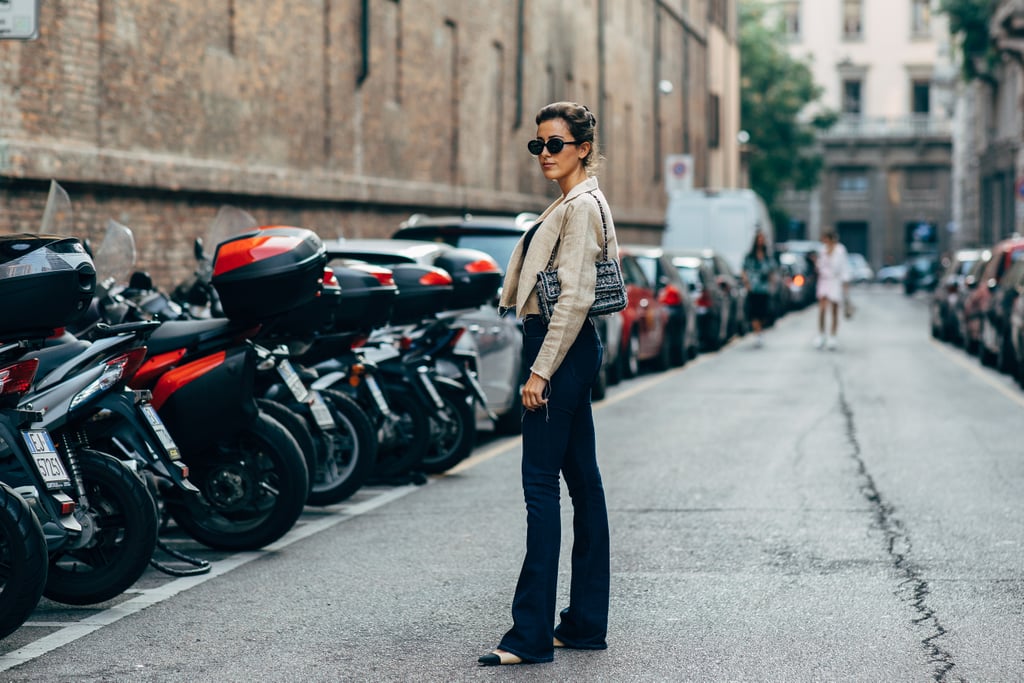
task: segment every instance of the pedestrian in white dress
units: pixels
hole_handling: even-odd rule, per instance
[[[816,292],[819,310],[819,333],[815,341],[816,349],[826,347],[831,350],[837,348],[836,336],[838,328],[839,306],[845,300],[850,277],[850,272],[847,251],[833,232],[826,232],[821,236],[822,247],[818,253],[816,261],[817,275],[817,287]],[[830,333],[826,339],[826,316],[830,309],[832,315]]]

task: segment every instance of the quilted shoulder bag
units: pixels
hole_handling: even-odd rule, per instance
[[[604,239],[602,260],[596,262],[595,299],[588,314],[590,317],[610,314],[623,310],[627,302],[625,285],[618,262],[608,257],[608,241],[606,217],[601,202],[593,192],[588,192],[596,201],[601,215]],[[560,237],[555,245],[546,268],[537,274],[538,282],[537,287],[538,301],[542,317],[545,323],[549,323],[555,306],[561,293],[561,289],[557,271],[553,266],[560,242]]]

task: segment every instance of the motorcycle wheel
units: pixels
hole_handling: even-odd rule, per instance
[[[449,469],[467,457],[472,450],[476,437],[475,415],[472,402],[466,399],[470,395],[465,389],[457,389],[448,385],[438,385],[438,391],[445,405],[444,411],[449,420],[445,421],[431,415],[431,435],[430,444],[421,464],[421,469],[428,473],[440,473]]]
[[[48,568],[47,548],[43,532],[38,521],[25,501],[6,484],[0,483],[0,639],[5,637],[16,630],[28,619],[42,595]]]
[[[310,471],[311,489],[307,502],[312,505],[322,506],[338,503],[348,498],[358,490],[372,473],[377,456],[377,436],[370,421],[365,412],[354,400],[342,393],[330,390],[320,390],[321,395],[336,422],[336,428],[329,432],[313,431],[313,440],[317,442],[315,469]]]
[[[168,511],[177,524],[194,539],[212,548],[235,551],[259,549],[277,540],[289,531],[302,512],[308,489],[308,470],[295,440],[281,424],[266,414],[260,413],[249,426],[235,434],[212,443],[205,451],[188,456],[189,478],[201,491],[201,495],[167,503]]]
[[[144,481],[119,460],[102,452],[82,450],[76,455],[89,506],[84,515],[76,514],[83,527],[83,534],[92,535],[82,547],[64,547],[51,558],[48,576],[43,594],[49,599],[67,604],[82,605],[103,602],[119,595],[136,582],[145,571],[156,545],[158,524],[156,505]]]
[[[310,429],[303,418],[284,405],[273,400],[260,398],[256,400],[259,409],[280,423],[296,441],[305,459],[309,476],[309,488],[308,493],[312,494],[313,475],[317,467],[317,447]]]
[[[392,434],[381,439],[373,472],[373,478],[387,478],[404,474],[419,468],[430,446],[431,427],[426,410],[411,392],[407,386],[386,384],[382,389],[390,409],[397,418],[392,430]]]

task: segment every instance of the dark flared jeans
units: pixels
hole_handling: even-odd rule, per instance
[[[522,476],[527,512],[527,550],[512,605],[513,627],[504,637],[498,647],[534,663],[553,660],[553,636],[574,649],[606,649],[610,575],[608,518],[602,482],[596,459],[595,433],[590,398],[591,389],[600,367],[603,350],[593,323],[589,319],[549,383],[548,404],[543,408],[524,414]],[[569,606],[561,611],[559,627],[554,627],[561,532],[559,473],[564,477],[573,505],[573,539]],[[526,367],[531,366],[541,348],[546,328],[541,320],[530,317],[524,323],[524,359]]]

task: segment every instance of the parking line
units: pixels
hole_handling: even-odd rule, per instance
[[[238,553],[213,563],[210,573],[197,576],[179,578],[161,586],[139,591],[138,595],[124,602],[73,623],[62,623],[63,628],[9,653],[0,656],[0,671],[4,671],[42,656],[62,646],[75,641],[121,619],[161,602],[212,579],[226,574],[250,562],[282,549],[294,543],[348,520],[374,510],[417,490],[417,486],[411,485],[387,490],[375,496],[359,503],[326,507],[320,509],[342,513],[297,526],[278,541],[258,551]],[[26,622],[41,626],[50,625],[45,622]]]
[[[411,485],[387,490],[367,500],[350,505],[329,506],[320,509],[326,511],[336,511],[343,514],[330,516],[295,527],[280,540],[257,551],[238,553],[213,563],[211,571],[202,575],[178,578],[162,586],[141,590],[134,598],[73,623],[61,622],[62,628],[20,648],[0,656],[0,671],[4,671],[31,661],[65,645],[69,644],[125,617],[135,614],[152,605],[157,604],[214,578],[222,576],[250,562],[353,518],[372,511],[417,490],[419,486]],[[633,386],[604,399],[594,407],[597,411],[620,402],[638,394],[676,374],[705,360],[702,355],[681,367],[647,377]],[[466,459],[438,477],[454,475],[465,471],[516,447],[521,443],[521,436],[493,446]],[[30,622],[27,626],[51,626],[49,622]]]
[[[959,353],[940,341],[930,338],[931,343],[957,363],[967,369],[1011,400],[1024,407],[1024,396],[1021,392],[1010,388],[993,376],[994,371],[990,371],[976,363],[969,360],[963,353]]]

